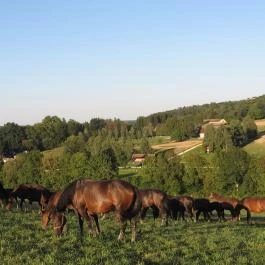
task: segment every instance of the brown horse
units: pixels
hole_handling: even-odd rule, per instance
[[[127,219],[131,221],[132,229],[132,241],[136,240],[136,218],[141,208],[141,199],[138,190],[133,186],[127,182],[120,180],[101,180],[81,179],[71,182],[65,189],[59,199],[54,217],[54,233],[57,235],[61,235],[65,224],[64,212],[69,205],[72,205],[74,209],[78,212],[79,221],[81,236],[83,236],[83,218],[91,225],[91,229],[93,229],[92,225],[93,217],[96,222],[97,214],[102,213],[107,213],[111,211],[114,211],[120,224],[120,232],[117,240],[124,240]]]
[[[246,197],[239,201],[239,202],[235,208],[235,215],[238,221],[240,216],[240,212],[242,209],[246,210],[247,214],[247,222],[250,222],[251,220],[251,212],[258,213],[265,212],[265,197]]]
[[[166,226],[168,223],[167,217],[169,208],[168,207],[168,198],[166,193],[157,189],[140,189],[139,192],[142,202],[142,207],[140,213],[140,217],[142,221],[145,218],[147,210],[152,207],[154,219],[155,218],[156,218],[158,214],[160,216],[162,220],[161,224],[162,226],[165,222]]]
[[[232,219],[233,217],[234,219],[235,212],[235,208],[239,202],[239,200],[233,197],[227,197],[214,193],[211,192],[209,196],[208,197],[211,201],[216,202],[218,202],[222,204],[222,208],[225,210],[226,210],[230,211]],[[223,211],[223,217],[222,215],[223,220],[225,220],[224,213]]]
[[[209,214],[210,208],[210,201],[208,199],[202,198],[196,198],[198,199],[194,199],[193,204],[193,208],[196,213],[196,222],[197,220],[198,222],[201,211],[204,215],[204,219],[207,221],[211,219]]]
[[[211,192],[208,197],[211,201],[224,202],[231,204],[234,208],[235,208],[239,201],[239,200],[233,197],[227,197],[214,193]]]
[[[184,213],[185,215],[185,208],[182,202],[176,197],[172,196],[168,196],[169,215],[172,219],[179,219],[181,216],[182,220],[185,220]]]
[[[185,210],[182,217],[184,220],[184,213],[186,212],[189,217],[192,221],[194,220],[193,217],[194,217],[193,204],[194,200],[193,197],[184,195],[180,196],[177,196],[175,197],[183,206]]]
[[[23,204],[26,199],[28,200],[31,205],[33,201],[34,202],[38,202],[42,210],[43,209],[45,208],[52,193],[47,189],[41,185],[39,184],[21,184],[10,193],[10,197],[11,199],[15,199],[19,198],[21,200],[20,201],[19,205],[21,210],[23,210]],[[42,197],[42,202],[41,200]]]
[[[62,191],[57,191],[59,192],[53,192],[53,193],[50,198],[48,202],[47,207],[42,212],[42,229],[46,229],[51,219],[54,219],[56,208],[57,205],[59,200],[62,193]],[[75,213],[77,214],[77,213],[70,204],[68,207],[68,209],[74,210]],[[66,217],[64,220],[64,223],[66,223]],[[98,222],[97,225],[98,227]],[[98,229],[99,231],[99,226]]]

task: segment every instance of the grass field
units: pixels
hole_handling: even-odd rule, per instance
[[[248,225],[243,221],[239,223],[233,223],[229,221],[221,223],[215,222],[208,223],[201,221],[197,223],[175,221],[171,221],[169,227],[160,227],[158,220],[154,222],[151,218],[147,218],[144,224],[140,225],[140,231],[137,242],[131,244],[129,228],[127,229],[126,242],[117,242],[118,227],[111,216],[100,222],[102,233],[98,238],[91,237],[86,233],[83,245],[79,240],[77,221],[74,216],[68,216],[68,232],[58,239],[52,235],[51,227],[46,231],[42,231],[40,225],[40,216],[36,213],[22,213],[17,210],[5,214],[1,208],[0,213],[0,254],[1,264],[76,264],[182,264],[263,264],[265,248],[265,220],[259,217],[255,219],[255,224]]]
[[[256,140],[245,146],[244,149],[247,152],[251,155],[254,155],[258,157],[265,157],[265,135],[262,136]]]
[[[156,151],[154,152],[161,152],[173,149],[175,154],[178,154],[189,149],[199,145],[202,144],[202,139],[197,138],[195,139],[191,139],[184,141],[179,142],[173,141],[167,143],[161,144],[152,145],[152,149]]]

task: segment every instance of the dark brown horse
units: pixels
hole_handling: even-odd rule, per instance
[[[92,221],[97,219],[97,214],[111,212],[109,211],[114,211],[120,224],[120,232],[117,240],[124,240],[127,219],[131,221],[132,229],[132,241],[136,240],[136,218],[141,209],[141,199],[138,190],[133,186],[127,182],[120,180],[99,180],[81,179],[71,182],[65,189],[59,199],[54,217],[54,233],[57,235],[61,235],[65,224],[65,220],[64,213],[67,207],[70,205],[78,212],[79,222],[81,235],[83,235],[83,218],[90,224],[92,230]]]
[[[168,206],[168,198],[166,193],[157,189],[140,189],[139,192],[142,202],[142,207],[140,213],[140,217],[142,221],[145,218],[147,210],[152,207],[154,219],[158,215],[161,217],[162,221],[161,225],[166,224],[167,226],[168,222],[167,218],[169,209]]]
[[[265,197],[246,197],[239,201],[239,202],[235,208],[235,217],[236,217],[238,221],[240,217],[240,212],[242,209],[246,210],[247,214],[247,222],[250,222],[251,220],[251,212],[256,213],[258,213],[265,212]]]
[[[20,201],[19,205],[21,210],[23,210],[23,204],[26,199],[28,200],[31,205],[33,201],[34,202],[38,202],[42,210],[46,207],[50,197],[53,194],[47,189],[39,184],[21,184],[10,193],[10,197],[11,199],[15,199],[19,198],[21,200]],[[42,202],[41,200],[42,197]]]
[[[194,199],[193,204],[193,208],[196,213],[196,221],[200,220],[199,219],[200,213],[202,212],[206,221],[209,221],[211,219],[209,214],[210,208],[210,201],[208,199],[202,198],[196,198],[198,199]]]
[[[177,219],[182,218],[182,220],[185,220],[185,216],[184,218],[185,212],[185,208],[183,203],[176,197],[172,196],[168,196],[169,215],[169,217],[173,219]]]
[[[233,197],[228,197],[224,196],[214,193],[211,192],[208,198],[211,200],[209,201],[217,202],[221,203],[224,210],[226,210],[230,211],[232,219],[233,217],[234,219],[235,212],[235,208],[239,201],[239,200]],[[222,219],[225,220],[224,213],[223,211],[223,214]]]

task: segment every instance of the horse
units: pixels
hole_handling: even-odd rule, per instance
[[[155,218],[159,216],[160,216],[162,220],[161,225],[165,224],[168,225],[168,220],[167,220],[169,208],[168,207],[168,197],[166,193],[157,189],[140,189],[139,192],[141,198],[142,204],[142,209],[141,207],[140,216],[142,222],[144,218],[145,218],[147,210],[151,207],[153,211],[153,217]]]
[[[43,210],[42,211],[42,216],[41,220],[42,225],[41,226],[43,230],[47,230],[46,229],[51,219],[55,220],[54,219],[56,208],[57,205],[61,195],[63,191],[56,191],[58,192],[53,192],[48,202],[47,207]],[[73,210],[76,215],[78,216],[78,212],[70,205],[68,206],[68,210]],[[97,231],[100,232],[99,224],[97,219],[96,221]],[[64,220],[65,225],[67,223],[66,217]],[[67,226],[63,227],[65,228]],[[56,227],[53,228],[56,229]]]
[[[185,210],[184,204],[176,197],[172,196],[169,196],[168,199],[169,212],[169,216],[173,219],[179,219],[181,216],[183,221],[185,220],[184,214]]]
[[[46,229],[49,223],[50,219],[54,217],[55,209],[58,203],[58,201],[62,193],[62,191],[58,191],[58,192],[53,193],[50,198],[46,208],[43,210],[42,211],[42,229]],[[40,199],[43,200],[43,198]]]
[[[210,201],[208,199],[202,198],[196,198],[198,199],[194,199],[193,204],[193,208],[196,213],[196,221],[200,220],[199,219],[200,213],[203,212],[205,221],[209,221],[211,219],[209,214],[210,208]]]
[[[239,201],[239,200],[233,197],[227,197],[211,192],[208,197],[211,201],[215,201],[220,202],[220,203],[225,202],[230,204],[235,208]]]
[[[234,217],[235,213],[234,211],[236,206],[239,202],[239,200],[233,197],[227,197],[214,193],[211,192],[208,197],[211,201],[213,201],[221,203],[224,210],[229,210],[231,214],[232,220]],[[224,215],[224,211],[222,216],[223,220],[225,220]]]
[[[239,202],[235,208],[235,216],[238,221],[240,217],[240,211],[243,209],[245,209],[247,213],[247,222],[249,223],[251,220],[251,212],[258,213],[265,212],[265,197],[246,197],[239,201]]]
[[[219,221],[224,220],[225,220],[224,216],[224,212],[223,203],[215,202],[211,202],[209,203],[209,207],[208,211],[211,215],[213,211],[216,211],[217,215]]]
[[[132,235],[131,240],[135,242],[136,236],[136,220],[142,205],[140,196],[137,188],[125,181],[121,180],[93,180],[85,178],[73,181],[66,187],[59,198],[54,217],[54,235],[61,235],[66,221],[64,215],[66,208],[70,205],[77,211],[78,215],[80,232],[81,234],[81,241],[83,236],[83,218],[87,221],[90,226],[91,230],[93,229],[92,225],[93,219],[97,221],[97,215],[101,213],[106,213],[114,211],[119,222],[120,226],[120,232],[117,240],[124,240],[125,236],[126,223],[127,219],[131,221]]]
[[[52,193],[47,189],[41,185],[39,184],[21,184],[10,193],[10,198],[12,199],[17,198],[21,199],[19,205],[21,210],[23,210],[23,202],[27,199],[28,199],[30,204],[32,204],[32,202],[38,202],[42,210],[45,208]],[[42,195],[43,197],[42,202],[41,199]]]
[[[184,220],[185,220],[184,213],[187,212],[187,214],[192,221],[193,221],[194,214],[193,207],[193,201],[194,201],[193,197],[184,195],[180,196],[177,196],[175,197],[184,208],[184,212],[181,212],[182,218]]]

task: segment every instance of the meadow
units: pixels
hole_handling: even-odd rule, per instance
[[[53,237],[51,225],[48,230],[42,231],[40,224],[40,215],[36,212],[23,213],[15,209],[11,212],[5,212],[0,208],[0,252],[1,264],[76,264],[182,264],[263,264],[265,248],[265,219],[261,216],[255,217],[253,224],[247,225],[244,220],[238,223],[229,221],[223,222],[206,222],[202,220],[197,223],[171,220],[168,227],[161,227],[159,220],[154,221],[149,215],[145,220],[144,224],[139,225],[138,241],[130,243],[130,229],[127,228],[126,242],[118,242],[117,238],[119,230],[111,214],[105,219],[100,221],[102,233],[97,239],[89,235],[86,227],[84,240],[82,245],[80,241],[77,221],[74,215],[68,215],[68,232],[61,237]]]

